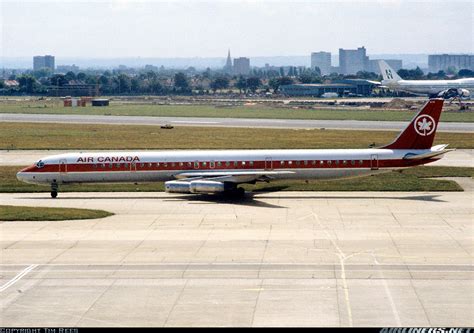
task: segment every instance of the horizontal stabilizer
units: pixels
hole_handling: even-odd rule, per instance
[[[437,156],[442,155],[451,151],[453,151],[456,149],[444,149],[449,145],[440,145],[432,148],[431,151],[426,152],[421,154],[409,153],[404,156],[403,159],[414,160],[418,160],[432,158]]]

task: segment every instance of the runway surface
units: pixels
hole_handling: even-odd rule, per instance
[[[96,220],[53,222],[4,222],[0,224],[2,250],[0,287],[2,312],[0,326],[230,326],[440,326],[474,326],[473,214],[474,214],[472,186],[471,191],[451,193],[283,192],[256,195],[237,202],[206,196],[173,195],[162,193],[61,193],[57,200],[50,199],[47,194],[0,194],[0,204],[103,209],[115,212],[114,216]]]
[[[171,124],[174,126],[193,126],[216,127],[244,127],[267,128],[319,128],[334,129],[357,130],[388,130],[399,131],[407,126],[407,122],[375,121],[335,120],[297,120],[275,119],[256,119],[234,118],[203,118],[181,117],[159,117],[137,116],[112,116],[90,115],[64,115],[42,114],[2,114],[0,116],[0,121],[5,122],[31,122],[64,123],[105,124],[130,125],[158,125]],[[474,132],[474,123],[465,123],[441,122],[439,125],[439,131],[452,132]]]
[[[42,158],[46,156],[65,153],[72,151],[58,150],[0,150],[0,165],[14,165],[23,166],[30,165]],[[429,164],[433,166],[447,166],[470,167],[474,167],[474,149],[461,149],[447,153],[440,161]]]

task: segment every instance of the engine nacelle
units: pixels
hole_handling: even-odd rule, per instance
[[[165,182],[165,191],[169,193],[191,193],[190,188],[190,182],[186,181],[180,181],[172,180],[174,181],[169,181]]]
[[[469,97],[470,95],[470,91],[466,89],[459,88],[458,91],[459,96],[462,97]]]
[[[225,184],[221,182],[205,180],[196,180],[190,182],[190,192],[193,193],[216,193],[223,192],[227,189],[226,188]]]

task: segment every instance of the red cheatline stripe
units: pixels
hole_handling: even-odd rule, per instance
[[[245,170],[268,170],[315,169],[327,169],[346,168],[350,169],[378,167],[379,168],[389,168],[406,167],[420,165],[436,161],[436,159],[412,160],[396,159],[375,161],[367,160],[338,160],[324,160],[322,164],[318,159],[313,165],[313,161],[290,161],[276,161],[269,162],[267,161],[245,161],[245,165],[239,160],[235,166],[234,161],[229,161],[229,165],[225,162],[204,162],[199,162],[199,167],[196,168],[194,162],[169,162],[165,163],[161,162],[133,163],[100,163],[94,164],[76,163],[64,165],[54,164],[47,165],[39,169],[34,166],[21,170],[27,172],[98,172],[131,171],[190,171]]]

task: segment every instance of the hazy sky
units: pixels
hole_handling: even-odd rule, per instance
[[[326,50],[337,54],[338,47],[353,48],[364,45],[370,54],[391,53],[433,53],[452,52],[473,53],[474,38],[473,25],[473,1],[409,1],[405,0],[373,1],[218,1],[134,1],[130,0],[110,1],[17,1],[0,0],[0,52],[3,57],[31,56],[38,54],[51,54],[62,57],[220,57],[230,48],[233,56],[305,55],[313,51]]]

